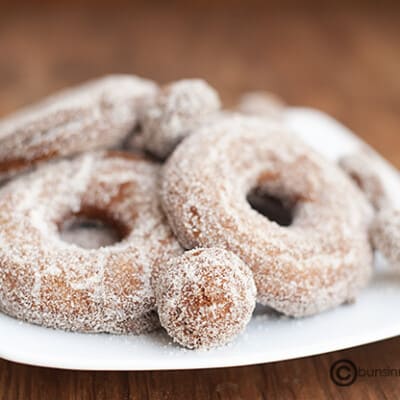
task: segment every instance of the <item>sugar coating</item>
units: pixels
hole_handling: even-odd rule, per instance
[[[399,267],[400,265],[400,209],[385,209],[378,214],[371,226],[371,237],[374,247],[380,251],[394,266]]]
[[[49,159],[77,154],[89,150],[107,148],[116,146],[133,129],[136,124],[141,103],[156,92],[156,86],[153,82],[130,75],[110,75],[61,92],[46,99],[37,104],[24,109],[0,121],[0,180]]]
[[[368,240],[367,227],[372,217],[372,209],[362,193],[340,169],[314,152],[302,142],[277,125],[265,123],[261,118],[230,116],[198,131],[183,142],[164,165],[161,194],[163,207],[170,223],[180,242],[187,249],[198,247],[222,247],[238,255],[252,269],[258,292],[258,301],[288,315],[295,316],[310,315],[338,305],[354,297],[370,278],[372,266],[372,252]],[[294,220],[290,227],[282,227],[253,210],[246,199],[247,194],[254,188],[282,199],[292,210]]]
[[[175,82],[162,88],[152,104],[144,110],[141,122],[143,133],[144,146],[150,152],[158,157],[163,159],[167,157],[181,140],[188,135],[206,119],[208,118],[220,109],[220,101],[217,92],[204,81],[199,79],[188,79]]]
[[[86,153],[72,161],[61,161],[41,167],[37,171],[15,180],[4,186],[0,192],[0,310],[9,315],[33,323],[50,327],[83,332],[101,332],[138,334],[153,329],[159,325],[155,310],[155,301],[150,282],[151,266],[168,261],[171,257],[181,254],[182,250],[171,231],[161,210],[158,197],[159,166],[147,160],[120,153],[101,153]],[[81,215],[106,219],[124,231],[124,239],[114,245],[90,250],[62,241],[58,232],[59,226],[72,215]]]
[[[395,201],[400,183],[400,175],[393,167],[376,152],[368,146],[361,146],[356,152],[342,157],[339,161],[340,167],[348,174],[364,193],[370,202],[376,210],[381,210],[385,208],[391,208],[396,205]]]
[[[232,253],[222,249],[216,248],[203,249],[199,248],[187,252],[154,269],[152,281],[160,320],[161,324],[172,338],[181,345],[190,349],[209,348],[224,345],[231,341],[244,330],[250,319],[255,306],[256,296],[256,287],[250,270],[243,261]]]
[[[276,95],[272,93],[265,91],[251,91],[243,94],[240,98],[236,108],[240,112],[247,115],[254,116],[265,117],[280,120],[283,118],[283,112],[285,108],[284,102]]]

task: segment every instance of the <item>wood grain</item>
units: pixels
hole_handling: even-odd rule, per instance
[[[189,6],[179,2],[150,6],[143,2],[130,6],[119,3],[112,8],[103,2],[84,6],[70,5],[44,6],[39,2],[23,7],[1,5],[0,16],[0,116],[57,89],[99,75],[112,72],[134,73],[164,82],[183,77],[199,76],[209,80],[221,93],[227,104],[231,104],[242,91],[252,89],[266,89],[278,93],[290,104],[299,104],[323,109],[347,124],[400,168],[400,38],[399,9],[388,6],[377,8],[372,2],[365,8],[344,3],[328,10],[319,3],[308,7],[251,2],[228,7],[227,2],[219,1],[217,5],[205,1]],[[301,399],[320,398],[335,399],[393,399],[398,397],[400,377],[360,378],[352,387],[340,388],[332,383],[329,376],[330,365],[337,359],[349,358],[363,368],[400,368],[400,337],[390,340],[346,351],[292,361],[240,368],[195,371],[145,372],[85,372],[56,370],[25,366],[0,360],[0,400],[90,399]]]

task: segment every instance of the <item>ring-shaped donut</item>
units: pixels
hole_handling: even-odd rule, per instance
[[[60,92],[1,120],[0,121],[0,181],[47,160],[78,154],[89,150],[116,147],[135,126],[142,103],[156,92],[156,86],[153,82],[130,75],[110,75]]]
[[[150,283],[151,267],[181,253],[181,248],[172,233],[161,210],[157,193],[158,189],[159,165],[124,153],[86,153],[72,161],[61,161],[43,167],[32,173],[10,182],[0,190],[0,310],[9,315],[33,323],[50,327],[82,332],[141,333],[159,326],[155,311],[155,301]],[[68,219],[75,216],[99,219],[113,225],[120,233],[122,240],[110,246],[97,249],[85,249],[61,240],[58,228]]]
[[[162,203],[170,223],[180,242],[186,248],[219,246],[238,254],[252,269],[257,287],[259,302],[268,305],[285,314],[293,316],[305,316],[333,307],[353,298],[368,281],[371,273],[372,257],[367,231],[367,225],[372,217],[372,209],[361,192],[338,167],[322,158],[284,129],[268,124],[257,118],[236,116],[217,121],[214,125],[208,125],[181,143],[164,166],[162,190]],[[293,221],[289,227],[280,226],[251,208],[246,196],[254,189],[279,198],[291,209]]]

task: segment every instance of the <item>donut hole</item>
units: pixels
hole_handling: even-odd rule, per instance
[[[286,227],[290,226],[293,221],[293,212],[292,208],[288,206],[288,202],[278,197],[269,194],[256,188],[250,191],[247,196],[247,201],[252,208],[260,214],[267,218],[271,221],[275,222],[281,226]]]
[[[111,246],[124,240],[129,233],[125,226],[105,213],[99,211],[89,210],[85,212],[74,213],[68,216],[58,225],[60,238],[65,242],[76,245],[85,249],[96,249]]]

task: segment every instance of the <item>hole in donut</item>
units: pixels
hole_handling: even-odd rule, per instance
[[[275,222],[281,226],[287,227],[291,225],[293,221],[292,209],[289,208],[282,199],[268,194],[257,189],[253,189],[247,196],[247,200],[251,207],[256,211],[267,218],[271,221]]]
[[[121,224],[108,217],[106,214],[99,212],[95,212],[92,210],[82,213],[82,212],[68,216],[59,226],[59,234],[61,239],[65,242],[73,244],[85,249],[97,249],[103,247],[111,246],[121,241],[127,236],[128,232],[126,228]]]

